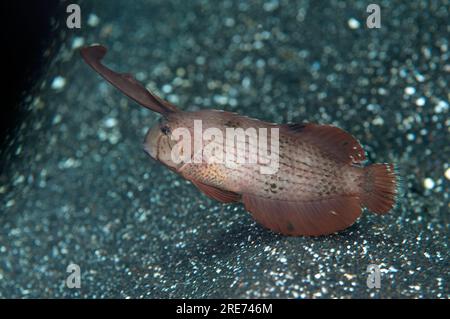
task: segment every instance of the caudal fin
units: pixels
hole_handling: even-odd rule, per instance
[[[395,205],[399,191],[400,181],[398,172],[394,164],[374,164],[369,166],[365,167],[364,172],[363,190],[361,195],[362,205],[377,214],[387,214]]]

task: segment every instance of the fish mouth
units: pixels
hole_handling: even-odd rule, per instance
[[[147,145],[148,144],[144,142],[143,144],[142,142],[142,147],[144,152],[148,155],[153,158],[153,153],[152,155],[151,148]]]
[[[142,143],[142,148],[145,153],[154,159],[156,159],[157,154],[158,140],[158,136],[155,127],[152,127],[148,129],[144,139]]]
[[[161,137],[163,137],[161,135],[157,137],[156,144],[155,142],[153,146],[153,143],[147,141],[147,137],[146,140],[142,143],[142,147],[145,153],[149,155],[152,158],[158,161],[160,161],[159,156],[159,149],[161,141]]]

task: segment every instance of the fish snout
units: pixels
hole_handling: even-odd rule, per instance
[[[161,134],[158,126],[156,126],[149,129],[142,145],[143,149],[148,155],[157,160],[158,160],[158,142],[160,135]]]

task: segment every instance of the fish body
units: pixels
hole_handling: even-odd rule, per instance
[[[298,138],[299,129],[258,120],[239,115],[234,113],[217,110],[204,110],[199,112],[175,113],[176,119],[170,117],[156,129],[156,133],[159,137],[149,133],[144,141],[144,149],[154,158],[166,163],[187,179],[194,180],[241,194],[250,193],[270,199],[291,200],[296,197],[305,200],[321,199],[328,196],[345,193],[354,195],[360,191],[357,181],[362,177],[362,167],[349,165],[339,160],[324,147],[323,149],[312,140]],[[247,129],[252,128],[280,129],[279,140],[279,161],[277,171],[273,174],[261,174],[259,163],[235,163],[232,168],[223,163],[194,163],[174,165],[170,161],[171,141],[171,136],[164,137],[161,131],[161,126],[169,127],[171,131],[177,127],[188,127],[193,135],[193,123],[194,119],[202,119],[203,127],[203,133],[210,127],[219,128],[224,136],[228,127]],[[249,142],[247,138],[244,145],[246,158],[248,158],[250,150]],[[152,142],[162,138],[166,138],[166,142],[159,141],[159,146]],[[202,147],[212,142],[208,140],[203,142]],[[222,144],[226,157],[227,149]],[[230,151],[236,156],[234,147]],[[167,143],[167,148],[162,144]]]
[[[162,121],[148,131],[144,141],[144,149],[150,156],[190,181],[208,196],[224,203],[242,202],[257,222],[278,233],[296,236],[302,235],[313,236],[330,234],[348,228],[360,215],[363,206],[376,213],[384,214],[390,211],[395,204],[398,184],[396,169],[393,164],[376,164],[365,166],[366,159],[364,150],[355,138],[343,130],[333,126],[308,123],[296,124],[275,124],[220,110],[202,110],[194,112],[186,112],[152,94],[129,75],[116,73],[99,63],[107,50],[99,45],[82,49],[82,55],[88,64],[127,95],[144,106],[163,115]],[[238,136],[228,134],[239,131],[245,133],[240,142]],[[265,142],[266,146],[262,152],[261,147]]]

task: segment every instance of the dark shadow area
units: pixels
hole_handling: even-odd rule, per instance
[[[48,0],[46,1],[2,1],[1,6],[3,30],[2,35],[4,58],[3,80],[6,85],[4,92],[2,105],[0,109],[0,155],[2,159],[4,150],[8,142],[14,135],[17,128],[26,114],[23,104],[24,97],[30,93],[51,60],[57,52],[62,41],[61,24],[65,10],[64,1]]]

